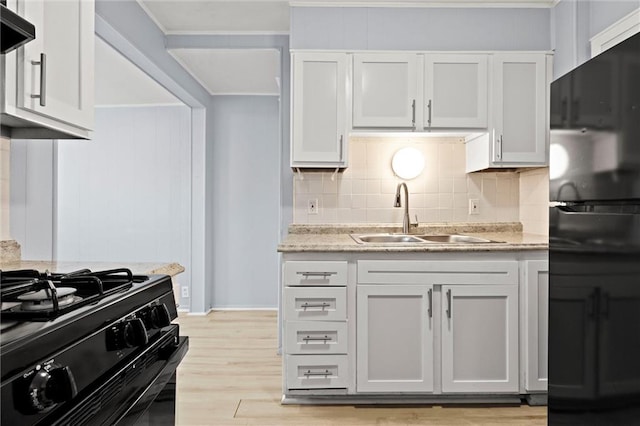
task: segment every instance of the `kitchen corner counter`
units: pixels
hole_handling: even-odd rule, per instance
[[[544,235],[522,233],[522,224],[509,222],[510,223],[438,223],[423,225],[410,231],[414,235],[462,234],[502,242],[500,243],[437,243],[399,244],[377,243],[357,244],[349,234],[390,233],[399,233],[401,229],[392,224],[320,225],[291,225],[287,236],[278,247],[278,251],[284,253],[310,252],[466,252],[541,250],[548,250],[548,237]]]
[[[18,261],[6,261],[0,262],[0,270],[34,269],[39,271],[48,270],[52,272],[67,272],[87,268],[95,271],[119,268],[128,268],[135,274],[164,274],[174,276],[184,271],[184,267],[177,263],[168,263],[138,262],[134,263],[128,262],[100,262],[64,261],[58,262],[48,261],[44,261],[16,260]]]

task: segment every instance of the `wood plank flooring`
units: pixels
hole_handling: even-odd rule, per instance
[[[178,321],[181,326],[181,334],[190,336],[190,349],[178,370],[177,411],[177,424],[197,426],[220,425],[259,425],[264,426],[297,425],[311,426],[320,425],[370,425],[487,426],[491,425],[528,426],[546,425],[546,407],[512,406],[339,406],[311,406],[281,405],[281,359],[277,352],[277,330],[276,313],[272,311],[215,311],[206,316],[181,316]]]

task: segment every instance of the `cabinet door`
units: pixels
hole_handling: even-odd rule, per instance
[[[518,392],[518,288],[514,285],[461,286],[442,286],[442,389],[443,393],[482,392]]]
[[[494,122],[495,130],[494,134],[492,158],[492,163],[520,163],[524,165],[546,165],[547,141],[548,136],[547,113],[547,99],[548,85],[546,79],[547,71],[546,56],[542,54],[500,54],[494,56]]]
[[[537,261],[526,261],[525,266],[525,289],[526,293],[525,312],[523,316],[527,335],[525,342],[526,347],[525,354],[525,390],[530,391],[546,391],[548,380],[548,310],[549,282],[548,261],[541,260]]]
[[[433,328],[432,303],[433,287],[426,285],[376,285],[372,286],[361,285],[357,286],[357,392],[433,392]]]
[[[94,108],[94,2],[85,0],[64,0],[58,1],[28,0],[19,4],[25,17],[36,26],[37,36],[35,40],[26,44],[19,60],[18,103],[19,107],[75,126],[90,130],[93,126]]]
[[[425,128],[487,128],[488,95],[487,64],[487,55],[467,55],[435,54],[425,56],[425,66],[424,85],[425,89],[424,104],[425,115],[424,120]]]
[[[346,84],[347,55],[342,53],[295,53],[293,57],[292,153],[291,165],[301,167],[341,167],[347,165],[346,150]]]
[[[353,127],[380,127],[415,128],[417,93],[417,72],[418,54],[354,54],[353,59]]]

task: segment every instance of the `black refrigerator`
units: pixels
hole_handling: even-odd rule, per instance
[[[595,57],[552,83],[551,88],[549,262],[549,342],[548,425],[640,425],[640,33]]]

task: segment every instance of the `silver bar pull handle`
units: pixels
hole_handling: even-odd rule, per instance
[[[39,98],[39,106],[46,106],[46,54],[41,52],[40,57],[40,61],[31,61],[31,65],[38,65],[41,67],[40,76],[40,94],[31,94],[31,98]]]
[[[416,102],[414,98],[412,101],[412,127],[415,131],[416,111]]]
[[[432,318],[433,314],[432,316],[432,289],[429,289],[428,292],[428,314],[429,318]]]
[[[332,341],[332,338],[326,335],[323,337],[315,337],[307,336],[302,339],[302,340],[306,342],[313,341],[322,341],[326,342],[328,341]]]
[[[296,274],[301,275],[305,277],[325,277],[335,275],[337,275],[337,272],[322,272],[302,271],[298,271],[300,272],[296,272]]]
[[[310,371],[312,370],[306,370],[308,371],[304,372],[304,376],[308,378],[314,376],[322,376],[326,377],[331,375],[332,373],[328,370],[321,371],[315,372]]]
[[[343,136],[341,133],[339,141],[339,161],[342,162],[343,160]]]
[[[448,318],[451,318],[451,289],[448,289],[446,293],[447,299],[447,308],[446,313]]]
[[[498,136],[496,136],[496,142],[495,140],[496,148],[496,160],[500,161],[501,159],[502,161],[502,135]]]
[[[428,109],[428,119],[427,121],[428,127],[431,127],[432,117],[432,101],[433,100],[429,99],[427,107]]]
[[[305,309],[310,308],[321,308],[323,309],[331,306],[330,304],[325,302],[318,304],[311,304],[307,302],[304,303],[300,306]]]

